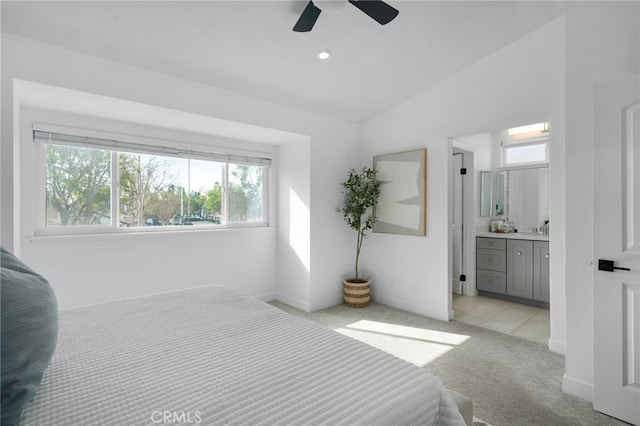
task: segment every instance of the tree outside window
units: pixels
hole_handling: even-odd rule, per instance
[[[213,161],[135,153],[118,153],[114,157],[109,150],[49,144],[46,148],[46,225],[107,225],[125,227],[190,225],[213,225],[242,222],[264,222],[263,187],[264,166],[229,164]],[[111,193],[117,190],[119,206],[115,220],[111,221]],[[118,175],[114,182],[111,175],[111,158],[117,159]],[[226,167],[229,171],[227,188],[225,192],[223,174]],[[225,220],[225,203],[228,219]]]

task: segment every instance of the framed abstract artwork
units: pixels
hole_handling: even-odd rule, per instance
[[[418,149],[410,151],[374,156],[373,163],[377,180],[381,182],[381,192],[377,204],[374,208],[374,215],[378,218],[373,228],[373,232],[421,236],[426,236],[426,183],[427,149]]]

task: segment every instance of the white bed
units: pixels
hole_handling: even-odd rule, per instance
[[[61,311],[57,350],[35,397],[23,412],[22,425],[152,425],[157,424],[250,425],[355,424],[372,425],[463,425],[462,417],[438,378],[411,364],[317,324],[283,312],[268,304],[221,286],[207,286]]]

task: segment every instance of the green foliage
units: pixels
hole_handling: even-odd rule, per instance
[[[210,189],[202,188],[188,192],[181,184],[176,175],[179,171],[171,158],[144,154],[118,153],[119,185],[119,222],[128,226],[162,225],[181,224],[186,221],[206,220],[221,223],[224,199],[224,191],[220,182],[215,182]],[[84,225],[105,223],[111,219],[111,151],[89,148],[48,145],[46,162],[47,218],[49,224],[62,225]],[[263,167],[229,164],[230,172],[227,194],[229,221],[248,221],[262,218],[262,193]]]
[[[370,210],[377,202],[380,195],[380,182],[376,180],[376,170],[364,166],[360,172],[353,169],[349,171],[347,179],[341,184],[344,189],[344,206],[342,210],[345,222],[353,229],[357,232],[357,239],[355,263],[355,279],[359,279],[359,258],[362,245],[366,232],[372,228],[376,221],[376,217]]]
[[[204,204],[206,210],[208,210],[211,214],[216,216],[220,216],[222,211],[222,186],[219,182],[215,182],[213,189],[210,189],[206,194],[206,200]]]
[[[53,145],[48,145],[47,150],[47,172],[46,176],[47,194],[47,219],[49,223],[64,225],[87,225],[98,224],[102,218],[110,216],[111,194],[111,159],[109,151]]]
[[[137,226],[142,226],[148,217],[155,217],[163,223],[180,211],[180,195],[174,196],[176,177],[171,174],[171,167],[167,160],[160,157],[136,154],[120,153],[119,158],[120,180],[120,209],[121,219],[130,225]]]
[[[257,218],[261,219],[262,207],[262,168],[245,165],[232,165],[231,175],[228,183],[229,199],[229,222],[246,221],[250,221]]]

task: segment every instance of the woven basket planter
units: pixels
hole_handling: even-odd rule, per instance
[[[357,280],[351,279],[349,280],[343,280],[344,296],[344,304],[350,307],[366,307],[370,301],[370,280],[359,279]]]

